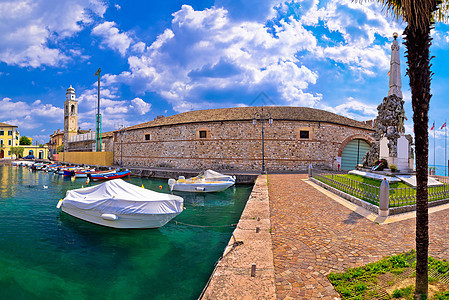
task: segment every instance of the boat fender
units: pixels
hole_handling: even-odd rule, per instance
[[[195,189],[198,191],[205,191],[205,188],[203,187],[196,187]]]
[[[118,219],[118,216],[114,214],[109,214],[105,213],[107,214],[102,214],[101,217],[102,218],[105,220],[107,220],[114,221]]]
[[[62,206],[63,200],[64,199],[60,199],[56,207],[58,209]]]

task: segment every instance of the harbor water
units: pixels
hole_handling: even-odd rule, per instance
[[[67,190],[86,186],[85,179],[72,180],[51,173],[33,172],[23,167],[0,166],[0,281],[1,299],[166,299],[197,299],[208,280],[217,259],[221,256],[234,228],[226,225],[237,223],[252,189],[251,185],[240,185],[218,193],[202,194],[176,193],[184,198],[185,210],[172,221],[158,229],[116,229],[104,227],[79,220],[56,209],[57,201],[64,197]],[[131,177],[129,182],[153,190],[169,193],[167,181]]]

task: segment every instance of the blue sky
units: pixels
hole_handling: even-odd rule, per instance
[[[152,120],[159,115],[170,115],[191,110],[262,104],[254,100],[262,91],[271,99],[267,104],[314,107],[327,110],[359,120],[373,119],[377,113],[376,107],[388,93],[388,74],[392,33],[396,31],[401,34],[405,25],[384,14],[383,10],[375,3],[354,3],[348,0],[323,1],[315,0],[296,1],[260,0],[139,1],[61,0],[0,0],[0,121],[19,126],[21,133],[46,143],[51,133],[58,128],[63,129],[63,105],[66,89],[71,85],[75,88],[79,106],[79,126],[83,129],[95,129],[96,83],[95,71],[101,66],[101,108],[103,116],[103,131],[113,130],[122,124],[131,125]],[[444,98],[449,94],[448,76],[449,40],[448,25],[437,24],[432,47],[433,63],[432,99],[429,116],[439,129],[449,112]],[[402,82],[407,114],[406,131],[412,133],[409,79],[405,75],[404,46],[400,38]],[[444,164],[444,130],[436,130],[437,148],[437,162]],[[429,159],[433,162],[433,131]]]

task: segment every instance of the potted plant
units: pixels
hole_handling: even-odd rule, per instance
[[[393,173],[397,171],[398,169],[397,165],[393,164],[390,164],[389,169],[390,167],[390,169]]]

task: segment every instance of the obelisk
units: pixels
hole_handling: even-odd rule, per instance
[[[391,47],[392,52],[391,53],[390,69],[389,76],[389,89],[388,96],[395,95],[402,99],[403,97],[401,90],[401,81],[400,66],[399,45],[397,41],[398,33],[393,33],[394,40]]]

